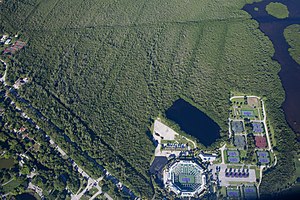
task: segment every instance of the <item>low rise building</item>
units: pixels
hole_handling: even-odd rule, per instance
[[[209,154],[202,152],[199,154],[199,158],[200,157],[202,161],[207,162],[205,161],[214,162],[212,161],[216,160],[217,156],[217,154]]]

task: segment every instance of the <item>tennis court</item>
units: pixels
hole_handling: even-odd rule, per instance
[[[254,111],[250,110],[241,110],[241,115],[244,117],[254,117]]]
[[[228,157],[228,161],[231,163],[239,163],[240,160],[239,157]]]
[[[245,187],[244,188],[244,198],[247,199],[257,199],[257,191],[255,186],[247,186]]]
[[[227,153],[228,156],[234,157],[239,156],[239,152],[236,150],[228,150]]]
[[[191,184],[195,183],[195,177],[193,175],[181,174],[179,176],[179,182],[182,184]]]

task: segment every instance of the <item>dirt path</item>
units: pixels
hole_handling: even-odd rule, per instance
[[[10,179],[12,180],[7,181],[7,182],[2,184],[1,186],[4,186],[14,180],[14,178]]]

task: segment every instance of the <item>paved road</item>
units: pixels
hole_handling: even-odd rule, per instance
[[[106,193],[103,195],[109,200],[114,200]]]
[[[222,164],[225,164],[224,149],[225,151],[226,145],[225,143],[220,149],[221,153],[222,160]]]
[[[264,126],[266,133],[268,143],[268,147],[271,152],[273,152],[273,149],[272,149],[270,140],[269,133],[267,126],[266,117],[266,113],[264,103],[263,99],[262,101],[261,99],[263,112],[264,117],[263,120]]]
[[[258,196],[259,194],[259,187],[261,183],[263,174],[263,169],[266,167],[264,166],[260,166],[260,177],[259,182],[257,186],[258,192]]]

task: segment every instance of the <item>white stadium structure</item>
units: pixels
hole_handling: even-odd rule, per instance
[[[164,170],[164,183],[165,187],[170,189],[172,191],[179,196],[184,197],[193,197],[198,195],[202,193],[205,189],[206,181],[206,177],[204,173],[204,169],[198,164],[193,161],[189,160],[181,160],[175,162],[169,166],[169,167]]]

